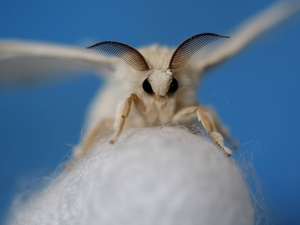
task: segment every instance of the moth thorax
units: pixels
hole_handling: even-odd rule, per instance
[[[170,85],[170,84],[172,81],[172,73],[168,72],[170,71],[153,70],[152,71],[149,77],[148,78],[149,83],[151,84],[154,94],[161,97],[165,96],[168,92]]]

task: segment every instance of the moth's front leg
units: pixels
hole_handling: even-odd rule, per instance
[[[130,112],[132,104],[133,101],[137,108],[137,109],[141,111],[145,111],[145,107],[142,101],[138,98],[136,94],[131,94],[126,100],[120,103],[117,107],[116,115],[115,117],[114,128],[115,132],[111,138],[110,139],[110,143],[114,143],[117,139],[123,129],[126,119],[128,116]]]
[[[231,156],[232,152],[230,149],[224,146],[223,139],[222,135],[217,131],[214,119],[212,115],[210,115],[209,111],[206,110],[200,106],[191,106],[193,107],[188,107],[181,110],[177,113],[174,116],[172,120],[174,122],[178,122],[188,115],[196,112],[199,122],[201,122],[206,131],[211,137],[217,146],[221,149],[229,156]]]
[[[206,107],[203,106],[203,105],[199,107],[208,114],[213,122],[215,126],[217,131],[222,135],[231,146],[234,149],[238,148],[238,145],[236,141],[231,137],[229,132],[227,128],[223,125],[216,114],[213,109]]]

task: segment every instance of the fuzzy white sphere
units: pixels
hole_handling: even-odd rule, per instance
[[[41,190],[36,192],[28,201],[24,202],[15,201],[8,224],[34,225],[51,224],[56,225],[69,224],[80,225],[84,224],[127,225],[180,225],[184,224],[195,225],[203,224],[208,225],[234,225],[253,224],[253,211],[247,186],[242,177],[242,173],[232,160],[228,157],[208,139],[199,135],[193,135],[186,130],[178,128],[165,127],[163,128],[144,128],[125,131],[114,145],[109,144],[106,139],[99,142],[70,172],[64,172],[54,179]]]

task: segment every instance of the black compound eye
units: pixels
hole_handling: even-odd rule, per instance
[[[154,93],[152,89],[151,85],[148,80],[149,79],[145,79],[143,83],[143,88],[145,92],[149,94],[153,94]]]
[[[176,79],[174,78],[173,78],[169,88],[168,93],[174,93],[178,88],[178,83]]]

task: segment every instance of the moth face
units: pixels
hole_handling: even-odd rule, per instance
[[[153,94],[160,98],[162,98],[169,94],[170,94],[176,91],[178,87],[178,84],[175,78],[173,78],[172,74],[169,70],[165,71],[157,70],[150,70],[149,73],[148,78],[145,79],[143,83],[143,90],[149,94]]]

